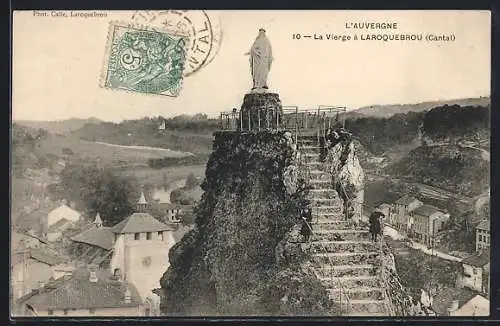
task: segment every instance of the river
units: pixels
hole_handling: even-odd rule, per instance
[[[94,141],[86,141],[84,142],[90,143],[94,143],[108,146],[113,147],[128,149],[138,150],[151,151],[161,152],[163,154],[167,156],[177,157],[184,156],[190,156],[195,154],[188,152],[183,152],[169,149],[165,148],[155,147],[146,146],[134,145],[121,145],[108,143],[104,142]]]

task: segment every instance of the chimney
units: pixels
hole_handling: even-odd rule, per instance
[[[122,269],[116,268],[114,271],[114,275],[113,273],[114,279],[121,281],[123,280],[123,276],[121,270]]]
[[[446,310],[448,310],[448,314],[451,315],[452,312],[456,311],[459,307],[459,300],[453,300],[451,304],[450,303],[450,307]]]
[[[127,303],[131,303],[131,294],[129,289],[127,286],[127,288],[124,295],[124,302]]]
[[[90,282],[95,283],[98,281],[97,272],[97,268],[95,266],[91,266],[89,267],[90,275],[89,280]]]
[[[94,222],[93,222],[96,227],[98,228],[102,227],[102,225],[103,223],[99,213],[99,211],[96,215]]]
[[[96,271],[90,271],[90,276],[89,281],[93,283],[96,283],[98,280]]]

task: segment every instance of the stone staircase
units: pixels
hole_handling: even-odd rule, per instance
[[[302,154],[302,161],[308,170],[309,178],[309,184],[312,188],[309,193],[309,198],[311,202],[313,217],[311,225],[313,232],[309,246],[312,255],[311,268],[327,289],[330,297],[340,308],[340,314],[344,316],[388,316],[381,277],[378,272],[378,264],[381,257],[378,243],[373,243],[370,239],[368,228],[355,226],[346,220],[343,214],[343,202],[331,185],[331,175],[323,170],[323,164],[320,160],[320,148],[316,138],[305,138],[299,138],[299,149]]]

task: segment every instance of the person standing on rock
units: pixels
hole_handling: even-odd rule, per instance
[[[271,44],[265,34],[266,31],[262,28],[261,28],[257,37],[253,44],[251,50],[245,55],[250,55],[250,64],[251,72],[253,80],[253,86],[252,90],[259,89],[268,89],[267,83],[267,79],[271,64],[273,60]]]

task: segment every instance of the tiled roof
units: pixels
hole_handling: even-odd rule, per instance
[[[42,227],[46,227],[48,214],[52,209],[52,207],[46,207],[35,210],[30,213],[22,212],[16,221],[16,225],[23,230],[33,230],[37,232],[41,231]]]
[[[23,256],[30,259],[33,259],[46,264],[50,266],[54,266],[59,264],[65,261],[65,258],[56,255],[51,253],[46,250],[39,248],[30,248],[23,251],[18,251],[13,255],[13,259],[12,263],[18,263],[23,260]]]
[[[49,215],[55,215],[60,217],[63,218],[73,219],[78,220],[81,215],[81,213],[80,213],[75,210],[64,204],[49,212]]]
[[[145,213],[135,213],[130,216],[121,222],[112,227],[113,232],[121,234],[126,233],[152,232],[159,231],[172,231],[176,229],[173,226],[167,225],[159,221],[149,214]]]
[[[479,225],[475,228],[483,230],[490,231],[490,221],[486,220],[484,220],[479,223]]]
[[[404,196],[395,201],[395,204],[403,205],[406,206],[417,200],[416,198],[408,195],[404,195]]]
[[[434,296],[432,306],[435,312],[439,315],[446,315],[448,311],[447,309],[449,308],[454,300],[459,300],[459,308],[461,307],[475,296],[476,292],[467,288],[457,289],[459,288],[446,288]]]
[[[436,213],[441,212],[439,209],[433,206],[429,205],[421,205],[413,210],[412,212],[415,214],[422,216],[430,217],[432,215]]]
[[[111,227],[97,227],[93,225],[79,234],[71,238],[72,241],[77,242],[85,243],[97,246],[107,250],[113,249],[115,238]]]
[[[65,218],[62,218],[62,219],[53,224],[48,228],[47,232],[49,233],[53,232],[60,231],[62,227],[63,227],[69,223],[73,223],[72,222]]]
[[[136,307],[142,304],[141,298],[134,284],[112,280],[109,273],[102,271],[98,272],[98,278],[97,282],[90,282],[90,272],[86,270],[76,270],[72,276],[66,276],[46,285],[39,293],[31,293],[19,299],[17,303],[25,305],[29,304],[37,310],[47,310],[82,309],[117,308]],[[132,298],[128,304],[124,299],[127,288]]]
[[[488,250],[486,250],[479,253],[468,257],[463,260],[462,263],[476,267],[482,267],[490,262],[490,254]]]

